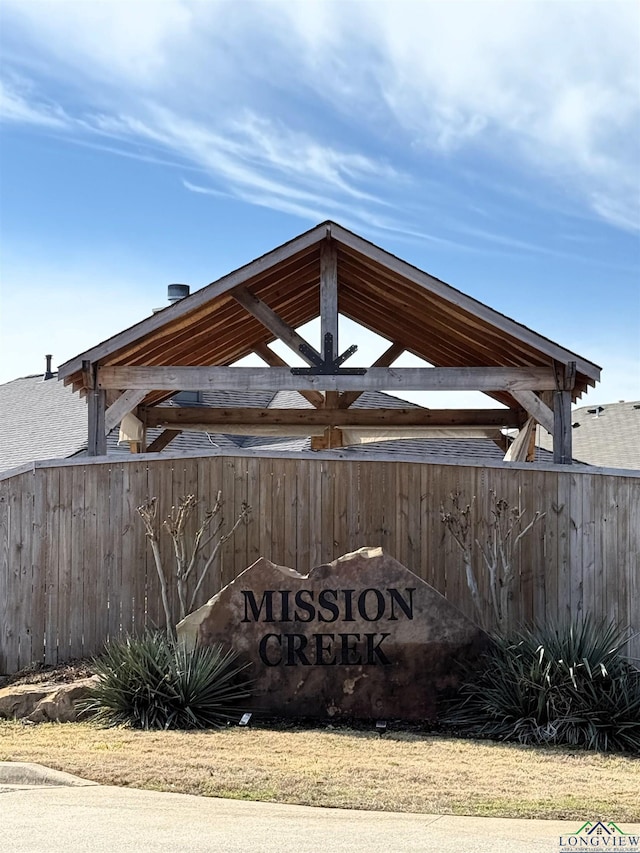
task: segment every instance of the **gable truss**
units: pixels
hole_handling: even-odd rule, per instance
[[[108,342],[88,352],[96,360],[83,360],[81,375],[73,374],[73,361],[62,367],[60,377],[82,386],[88,397],[90,429],[89,454],[104,453],[104,436],[123,416],[134,412],[146,427],[165,426],[165,432],[149,446],[148,451],[161,449],[184,429],[219,427],[218,432],[255,427],[290,435],[292,430],[324,435],[325,446],[335,446],[341,429],[391,428],[409,435],[411,430],[447,429],[460,436],[472,434],[473,430],[521,426],[530,416],[554,437],[554,462],[571,462],[570,404],[577,387],[577,365],[568,352],[527,330],[521,334],[523,355],[534,339],[545,342],[546,358],[540,352],[531,364],[456,365],[462,358],[461,344],[453,340],[448,358],[455,366],[399,369],[392,364],[406,348],[402,325],[397,330],[398,337],[369,369],[343,367],[353,348],[339,355],[338,324],[340,289],[339,248],[367,249],[370,262],[383,263],[395,275],[401,267],[407,278],[450,298],[452,304],[475,303],[480,323],[492,318],[495,329],[521,326],[375,247],[331,223],[321,239],[317,228],[248,266],[252,273],[270,268],[265,259],[279,257],[282,262],[313,245],[312,234],[320,245],[316,255],[322,352],[312,347],[274,307],[253,291],[249,277],[234,273],[206,289],[212,299],[224,293],[255,321],[253,329],[263,329],[262,337],[249,345],[268,367],[235,367],[222,364],[146,364],[137,360],[118,360],[116,344],[109,353]],[[314,408],[293,411],[287,416],[268,410],[198,410],[174,409],[155,405],[180,390],[297,390]],[[461,412],[448,410],[397,410],[349,410],[365,390],[405,391],[454,390],[482,391],[509,405],[509,409]],[[293,368],[266,344],[275,338],[283,342],[306,363],[307,368]],[[183,301],[199,309],[206,304],[202,290]],[[174,317],[188,314],[186,304],[183,310],[166,309],[168,329]],[[142,351],[130,334],[122,333],[116,339]],[[158,320],[151,318],[138,326],[161,328]],[[180,320],[181,338],[188,341],[188,326]],[[594,383],[598,368],[586,375]],[[309,275],[309,261],[305,255],[305,275]],[[486,342],[477,352],[490,351]],[[294,270],[289,270],[286,278],[294,280]],[[580,359],[580,369],[589,364]],[[386,291],[379,289],[380,300]]]

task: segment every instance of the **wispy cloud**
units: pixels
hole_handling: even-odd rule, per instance
[[[217,183],[212,188],[183,181],[190,191],[213,194],[227,194],[246,201],[308,218],[317,219],[319,212],[344,211],[360,219],[369,219],[369,209],[389,206],[380,193],[376,194],[374,185],[402,179],[398,172],[381,160],[377,161],[362,155],[321,144],[307,134],[287,128],[248,111],[228,122],[221,121],[217,129],[153,104],[145,104],[145,120],[126,116],[100,116],[83,120],[86,128],[124,143],[143,140],[197,167]]]
[[[381,110],[372,108],[375,100],[383,102],[405,139],[415,150],[450,159],[476,152],[500,162],[501,158],[560,186],[616,226],[638,227],[637,216],[618,216],[617,210],[637,211],[640,174],[640,65],[638,61],[638,33],[640,29],[640,7],[634,3],[459,2],[410,4],[399,2],[357,4],[363,15],[347,24],[369,44],[369,60],[376,68],[374,90],[359,92],[361,115],[371,113],[379,119]],[[315,39],[316,51],[331,53],[344,35],[325,27],[315,34],[301,24],[306,39]]]
[[[69,5],[5,0],[7,66],[23,79],[37,79],[38,89],[7,87],[0,96],[5,118],[88,137],[101,137],[128,156],[164,159],[201,171],[208,180],[191,184],[256,203],[311,219],[323,211],[345,211],[372,226],[421,233],[428,210],[435,239],[456,241],[455,224],[447,230],[425,202],[440,169],[459,167],[460,176],[472,169],[498,175],[507,162],[511,176],[541,197],[560,197],[621,229],[638,229],[640,106],[637,44],[640,10],[636,3],[514,2],[350,2],[337,7],[318,0],[242,2],[90,3]],[[459,230],[456,238],[484,241],[491,229]],[[519,234],[504,237],[513,249],[531,249]]]
[[[0,80],[0,119],[7,122],[15,122],[21,124],[37,125],[48,128],[64,129],[69,127],[71,123],[68,116],[59,105],[36,99],[32,93],[21,92],[19,87]]]

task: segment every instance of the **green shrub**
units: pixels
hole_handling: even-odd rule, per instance
[[[239,664],[235,652],[224,652],[221,646],[198,647],[189,650],[163,633],[149,631],[140,638],[131,638],[110,643],[102,656],[93,662],[93,670],[100,678],[100,683],[93,689],[87,710],[95,713],[95,720],[110,725],[124,724],[143,729],[194,729],[221,726],[245,710],[244,704],[250,696],[250,685],[245,666]]]
[[[471,736],[533,744],[567,744],[595,750],[640,753],[640,671],[630,664],[621,650],[626,638],[625,633],[613,624],[596,623],[586,618],[565,627],[548,626],[522,630],[509,637],[495,637],[475,672],[467,672],[457,696],[450,701],[442,718],[443,723]]]

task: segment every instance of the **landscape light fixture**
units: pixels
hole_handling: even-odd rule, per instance
[[[246,713],[244,714],[243,714],[240,720],[238,725],[241,727],[246,727],[248,726],[252,716],[252,713]]]
[[[380,736],[384,735],[387,730],[387,721],[379,720],[376,723],[376,730]]]

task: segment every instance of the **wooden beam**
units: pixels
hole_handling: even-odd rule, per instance
[[[472,426],[437,427],[429,426],[423,427],[379,426],[377,427],[339,428],[344,435],[343,444],[348,445],[355,445],[371,443],[378,443],[391,440],[406,439],[436,439],[440,440],[489,439],[494,441],[503,437],[502,433],[494,427]]]
[[[337,252],[336,245],[329,237],[322,243],[320,258],[320,306],[321,328],[321,341],[325,342],[325,334],[331,334],[333,341],[333,350],[330,358],[334,359],[339,355],[338,334],[338,292],[337,269]]]
[[[536,422],[533,417],[529,417],[504,456],[504,461],[519,462],[525,462],[530,460],[528,458],[531,435],[535,436]]]
[[[181,433],[181,430],[177,429],[165,429],[146,449],[147,453],[162,451],[171,441]]]
[[[518,390],[513,388],[509,390],[512,395],[526,411],[552,435],[554,434],[554,412],[531,390]]]
[[[254,348],[254,352],[270,366],[275,367],[288,367],[287,362],[278,355],[265,343],[259,343]],[[302,396],[316,408],[324,407],[325,403],[325,397],[321,392],[313,391],[298,391]]]
[[[105,415],[105,430],[107,434],[118,424],[119,424],[124,416],[134,410],[149,392],[149,389],[143,390],[125,390],[107,409]]]
[[[157,406],[145,409],[147,427],[186,427],[198,425],[224,433],[224,425],[231,424],[249,426],[330,426],[356,429],[360,427],[465,427],[475,426],[494,427],[515,427],[520,425],[520,413],[509,409],[444,410],[413,408],[363,409],[263,409],[250,407],[230,408]]]
[[[453,368],[369,368],[365,374],[292,374],[290,369],[281,367],[260,368],[246,367],[136,367],[99,367],[97,379],[101,389],[116,388],[170,390],[201,390],[208,389],[231,390],[396,390],[400,391],[425,390],[505,390],[516,396],[516,392],[532,389],[543,390],[556,387],[553,371],[547,368],[461,367]],[[532,405],[531,398],[535,398],[539,407],[544,406],[533,393],[522,396]],[[516,397],[523,407],[529,411],[522,400]]]
[[[534,429],[530,431],[529,440],[526,457],[526,462],[535,462],[536,458],[536,445],[537,429],[537,425],[534,425]]]
[[[301,347],[306,346],[320,358],[320,354],[312,347],[302,337],[265,303],[244,286],[233,289],[232,294],[238,303],[257,319],[274,335],[282,341],[310,366],[315,362],[303,352]]]
[[[228,435],[282,437],[296,437],[321,436],[327,430],[338,430],[344,434],[354,438],[344,442],[350,444],[368,443],[403,438],[414,439],[495,439],[502,435],[496,427],[474,426],[464,426],[442,427],[427,426],[409,427],[401,425],[382,425],[366,427],[326,427],[322,425],[306,424],[307,425],[291,424],[278,425],[260,424],[251,425],[226,423],[218,430]],[[182,426],[184,432],[212,432],[211,424],[193,422]]]
[[[380,357],[373,363],[372,367],[389,367],[404,351],[404,346],[394,342],[388,349],[384,351]],[[340,395],[339,408],[348,408],[362,395],[362,391],[345,392]]]
[[[508,450],[508,441],[506,436],[499,432],[490,437],[494,444],[505,454]]]

